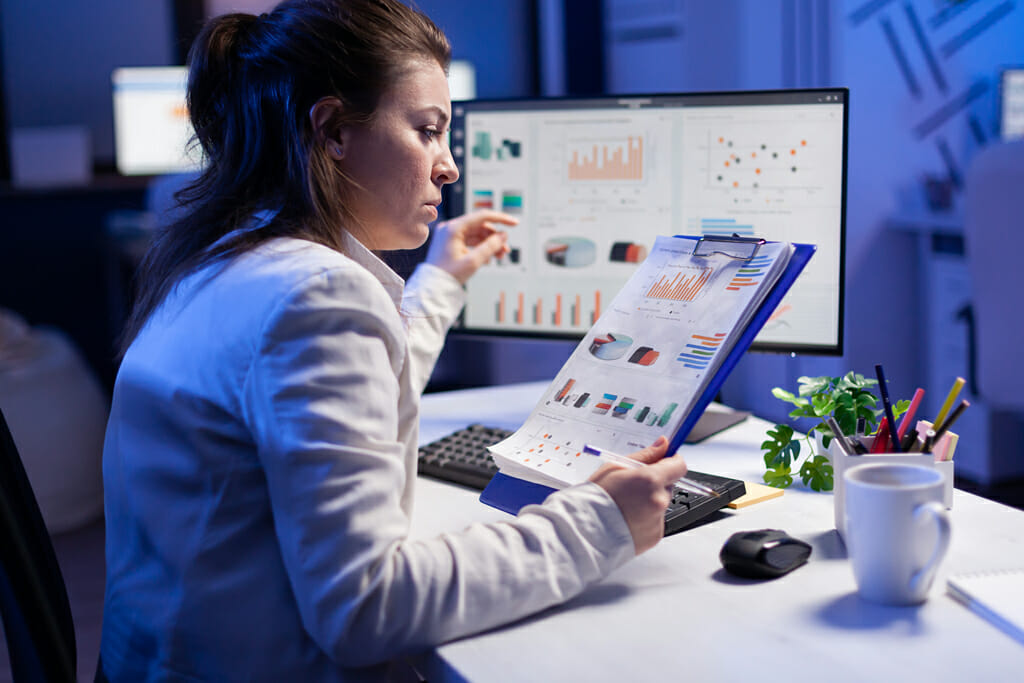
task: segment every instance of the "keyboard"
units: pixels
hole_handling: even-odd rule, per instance
[[[418,459],[418,474],[465,486],[482,491],[499,470],[486,448],[513,434],[512,430],[478,424],[473,424],[420,447]],[[740,480],[689,470],[687,477],[712,488],[719,496],[708,496],[675,488],[665,515],[665,536],[670,535],[687,528],[705,519],[745,493],[745,484]]]

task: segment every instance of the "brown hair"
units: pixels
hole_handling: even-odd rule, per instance
[[[190,117],[205,163],[202,173],[176,196],[183,209],[175,221],[159,230],[138,271],[138,296],[122,336],[122,354],[169,291],[182,277],[211,262],[244,252],[270,239],[283,236],[298,237],[341,250],[341,224],[350,217],[344,205],[349,183],[327,154],[321,138],[343,126],[369,124],[380,99],[413,60],[435,61],[447,71],[451,52],[446,37],[428,17],[397,0],[285,0],[266,15],[227,14],[208,21],[190,50],[187,99]],[[323,131],[314,131],[309,117],[312,106],[323,97],[335,97],[342,103]],[[266,210],[276,216],[266,224],[251,230],[256,215]]]

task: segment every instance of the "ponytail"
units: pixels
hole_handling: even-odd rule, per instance
[[[325,96],[339,99],[343,116],[336,125],[363,125],[372,120],[378,102],[412,60],[431,60],[447,70],[451,51],[445,36],[428,18],[397,0],[287,0],[265,15],[234,13],[213,18],[203,28],[190,49],[187,102],[195,136],[193,143],[200,147],[205,166],[198,177],[175,196],[183,210],[176,221],[158,231],[138,270],[138,296],[122,336],[121,354],[177,281],[205,265],[249,250],[270,239],[285,236],[305,239],[342,251],[341,226],[351,219],[344,200],[350,185],[314,137],[309,115],[312,105]],[[266,211],[275,217],[255,228],[254,215]]]

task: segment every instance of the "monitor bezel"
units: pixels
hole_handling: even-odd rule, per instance
[[[848,166],[849,92],[847,87],[705,91],[637,94],[483,99],[453,102],[451,127],[454,139],[457,128],[464,125],[466,109],[481,111],[508,109],[570,109],[591,104],[595,106],[610,105],[626,109],[650,106],[647,100],[657,99],[660,106],[668,105],[672,99],[686,100],[687,106],[719,106],[725,98],[762,99],[765,105],[782,98],[789,105],[794,97],[806,96],[809,103],[814,103],[812,98],[838,95],[843,106],[842,135],[842,164],[840,198],[839,287],[837,326],[837,339],[835,345],[753,342],[749,351],[772,353],[826,356],[841,356],[844,352],[845,322],[846,218]],[[461,313],[449,334],[474,338],[568,341],[579,342],[587,332],[563,332],[527,330],[497,330],[490,328],[475,328],[460,326],[463,318]],[[447,191],[448,215],[457,216],[465,212],[464,182],[461,178]],[[453,143],[453,156],[460,169],[465,168],[465,152],[458,154]]]

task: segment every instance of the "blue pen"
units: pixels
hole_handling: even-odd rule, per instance
[[[583,447],[583,452],[600,457],[612,462],[631,468],[636,468],[646,466],[647,464],[637,460],[586,444]],[[719,497],[720,494],[713,489],[698,482],[692,480],[685,477],[682,477],[673,483],[680,488],[703,495],[714,497]]]
[[[883,370],[881,364],[876,364],[875,368],[886,418],[888,422],[890,435],[894,453],[901,453],[902,451],[897,433],[896,424],[893,414],[889,395]]]

